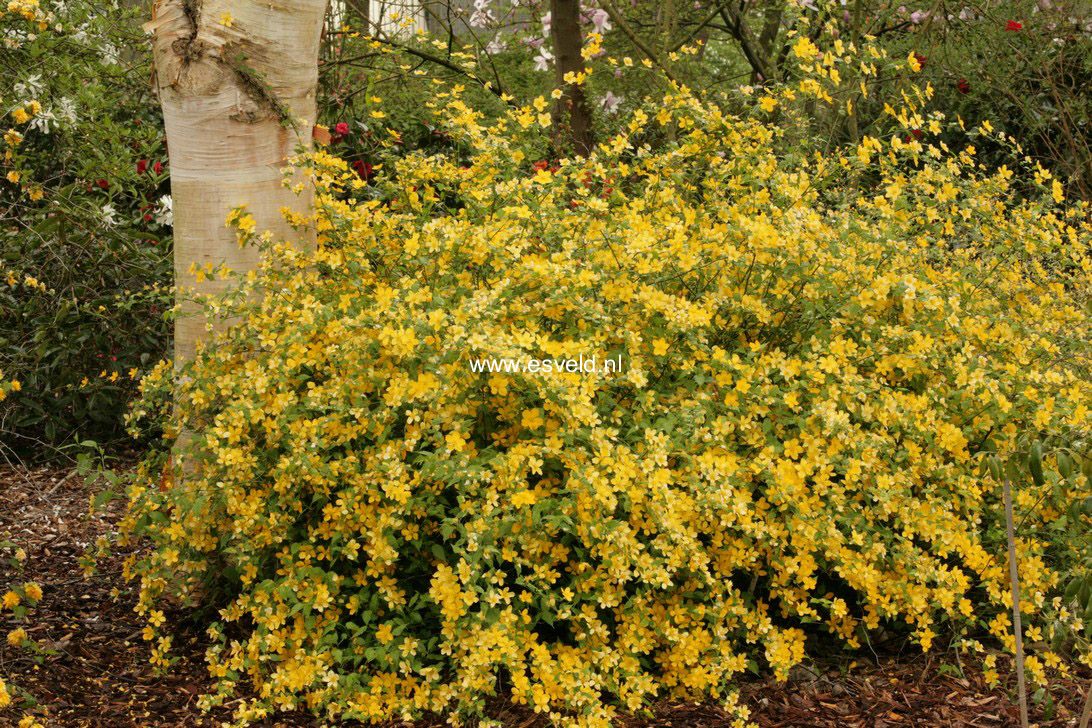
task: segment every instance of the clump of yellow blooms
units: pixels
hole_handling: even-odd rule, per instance
[[[43,599],[43,590],[35,581],[19,584],[10,584],[6,587],[0,586],[0,613],[12,612],[4,618],[17,623],[25,621],[27,613]],[[10,566],[17,574],[23,572],[23,564],[27,557],[25,550],[17,547],[11,541],[0,541],[0,556],[4,557],[5,566]],[[27,648],[38,649],[37,643],[29,637],[28,632],[22,625],[7,632],[6,641],[11,648]],[[7,708],[14,702],[14,685],[5,682],[4,676],[0,673],[0,710]],[[0,400],[3,399],[5,384],[2,380],[2,372],[0,372]]]
[[[1058,206],[1044,182],[1042,199],[1015,200],[1008,171],[980,170],[970,147],[958,152],[918,139],[866,137],[843,155],[786,154],[766,111],[829,94],[838,80],[827,70],[811,83],[777,91],[750,117],[734,117],[680,89],[640,109],[588,159],[560,160],[556,171],[532,165],[537,126],[520,123],[530,106],[488,123],[455,95],[436,115],[467,156],[408,154],[387,164],[376,201],[344,162],[318,150],[301,162],[318,190],[313,217],[293,220],[318,234],[314,249],[238,232],[267,253],[261,270],[239,282],[245,294],[209,304],[238,323],[176,373],[166,361],[145,379],[133,419],[165,423],[168,436],[185,431],[190,446],[167,465],[174,482],[160,481],[166,454],[150,456],[130,491],[124,538],[148,537],[153,547],[128,559],[124,574],[140,581],[139,610],[150,618],[146,639],[157,640],[161,600],[227,593],[207,657],[221,688],[212,705],[250,681],[255,695],[236,712],[239,723],[302,706],[334,719],[386,720],[442,710],[458,720],[479,713],[502,676],[514,699],[566,726],[607,726],[615,712],[662,698],[730,697],[733,679],[757,661],[782,677],[808,653],[807,630],[825,629],[855,647],[882,624],[900,624],[927,649],[938,634],[991,619],[998,638],[1008,633],[999,487],[980,470],[979,449],[1014,450],[1021,433],[1088,430],[1092,420],[1087,369],[1090,210]],[[1027,619],[1032,625],[1057,581],[1035,528],[1058,517],[1085,480],[1015,485],[1027,516],[1018,545]],[[622,357],[620,372],[478,372],[472,359]],[[924,95],[909,93],[891,113],[905,128],[929,128]],[[152,659],[166,665],[169,637],[160,637]],[[802,38],[794,51],[812,61],[814,48]],[[670,126],[673,142],[651,148]]]

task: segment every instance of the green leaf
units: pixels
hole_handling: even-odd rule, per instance
[[[1042,446],[1040,441],[1036,440],[1030,447],[1028,459],[1028,466],[1035,484],[1042,486],[1045,482],[1042,466]]]
[[[1068,479],[1072,473],[1073,469],[1072,461],[1065,451],[1059,451],[1057,455],[1057,462],[1059,472],[1064,479]]]

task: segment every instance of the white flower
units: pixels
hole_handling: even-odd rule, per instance
[[[490,0],[474,0],[473,7],[475,9],[468,22],[472,27],[483,28],[495,20],[491,10],[489,8],[489,4]]]
[[[54,109],[54,113],[59,121],[65,121],[71,124],[75,124],[77,120],[76,106],[74,101],[67,97],[61,97]]]
[[[495,37],[484,49],[486,54],[493,55],[501,52],[506,49],[506,44]]]
[[[156,210],[155,219],[156,223],[161,226],[168,227],[173,225],[173,203],[171,195],[165,195],[160,198],[158,206]]]
[[[59,129],[60,126],[54,114],[51,110],[44,110],[40,112],[29,122],[28,127],[39,131],[44,134],[48,134],[52,131],[51,127]]]
[[[553,60],[553,56],[549,49],[544,46],[542,46],[534,59],[535,63],[535,70],[542,71],[548,71]]]
[[[24,82],[19,82],[14,85],[13,89],[18,96],[25,97],[38,97],[43,93],[45,86],[39,74],[29,76]]]
[[[101,209],[102,221],[106,226],[111,227],[115,226],[117,224],[116,215],[116,211],[112,204],[108,203],[103,205]]]
[[[924,20],[929,17],[930,13],[929,11],[915,10],[910,16],[910,20],[914,25],[920,24]]]
[[[551,29],[552,17],[552,12],[548,12],[542,17],[542,22],[544,30],[544,34],[549,35]]]
[[[107,42],[103,41],[99,47],[100,56],[104,64],[109,65],[116,65],[120,64],[120,55],[116,46]]]

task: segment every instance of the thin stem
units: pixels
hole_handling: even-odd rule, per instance
[[[1010,577],[1012,597],[1017,675],[1019,704],[1022,728],[1028,728],[1029,724],[1025,681],[1020,602],[1020,594],[1016,556],[1013,512],[1010,483],[1006,477],[1003,486],[1010,568]]]

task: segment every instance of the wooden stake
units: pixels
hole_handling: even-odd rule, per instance
[[[1079,727],[1080,728],[1088,728],[1089,726],[1090,719],[1092,719],[1092,689],[1091,687],[1086,698]]]
[[[1015,544],[1015,533],[1010,485],[1010,481],[1006,478],[1003,483],[1009,557],[1013,612],[1019,706],[1022,728],[1028,728],[1029,722],[1025,678],[1020,607],[1020,595]]]

